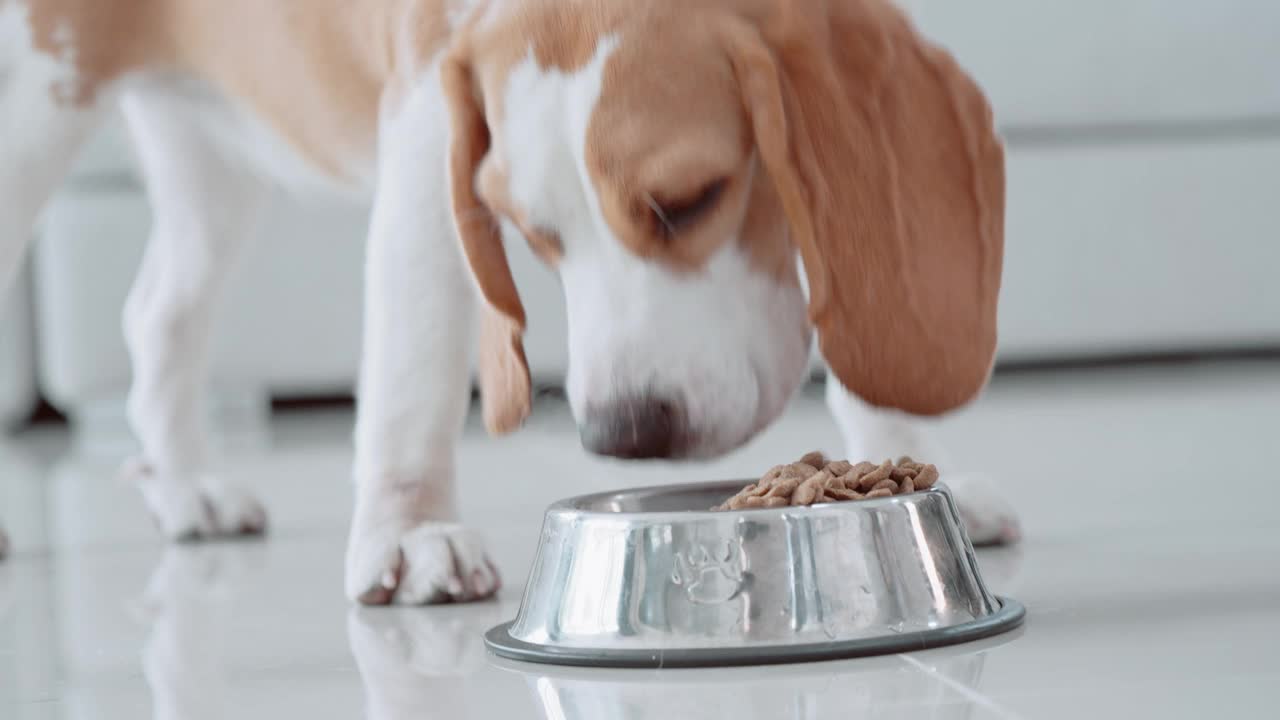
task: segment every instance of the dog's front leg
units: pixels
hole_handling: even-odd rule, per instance
[[[346,587],[348,597],[366,604],[419,604],[484,598],[494,594],[500,582],[477,534],[458,524],[454,481],[456,448],[470,400],[470,366],[479,298],[453,229],[444,170],[448,120],[435,73],[397,108],[383,108],[376,197],[367,253],[364,341],[356,435],[356,505],[347,554]]]
[[[941,471],[943,480],[953,492],[956,503],[971,539],[976,544],[1002,544],[1016,541],[1020,535],[1020,526],[1013,509],[986,475],[959,471],[944,449],[936,440],[936,432],[929,421],[891,410],[872,407],[848,391],[833,377],[828,376],[826,388],[827,404],[845,440],[847,456],[851,461],[868,460],[874,462],[908,455],[919,461],[936,464]]]

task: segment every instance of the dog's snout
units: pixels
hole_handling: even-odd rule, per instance
[[[580,428],[581,441],[585,449],[596,454],[626,459],[669,458],[681,456],[689,446],[683,409],[679,404],[667,398],[647,396],[620,399],[608,405],[588,411]]]

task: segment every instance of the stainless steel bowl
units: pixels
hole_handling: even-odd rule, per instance
[[[990,636],[1020,625],[1025,611],[1016,601],[991,595],[982,582],[974,553],[948,490],[941,483],[929,491],[881,499],[810,506],[724,512],[708,511],[747,483],[746,481],[658,487],[576,497],[557,503],[546,511],[540,543],[517,618],[486,633],[486,644],[496,655],[519,660],[575,665],[626,667],[680,667],[809,661],[925,649]]]

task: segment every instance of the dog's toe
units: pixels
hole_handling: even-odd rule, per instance
[[[158,528],[165,537],[176,542],[192,542],[220,538],[263,534],[267,527],[267,514],[262,505],[244,489],[215,477],[195,480],[162,476],[143,463],[134,463],[126,470],[126,478],[136,484]]]
[[[201,492],[211,509],[215,531],[219,536],[251,536],[264,534],[267,529],[267,514],[264,507],[252,495],[242,488],[215,477],[207,480],[200,487]]]
[[[501,586],[498,574],[487,556],[483,541],[478,533],[456,524],[426,522],[402,532],[391,532],[384,528],[368,534],[354,533],[348,550],[347,593],[353,600],[366,605],[420,605],[481,600],[493,596]]]
[[[194,542],[217,535],[213,509],[196,487],[157,486],[143,488],[143,497],[157,527],[164,536],[174,542]]]

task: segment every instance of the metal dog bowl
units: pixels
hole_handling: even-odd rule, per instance
[[[582,496],[558,502],[547,510],[539,547],[516,619],[489,630],[484,640],[494,654],[516,660],[584,666],[653,668],[760,664],[822,660],[926,649],[990,636],[1021,625],[1025,609],[1014,600],[992,596],[981,581],[976,559],[949,492],[941,483],[924,492],[871,500],[798,507],[721,512],[707,510],[745,486],[746,480],[715,483],[658,487]]]

